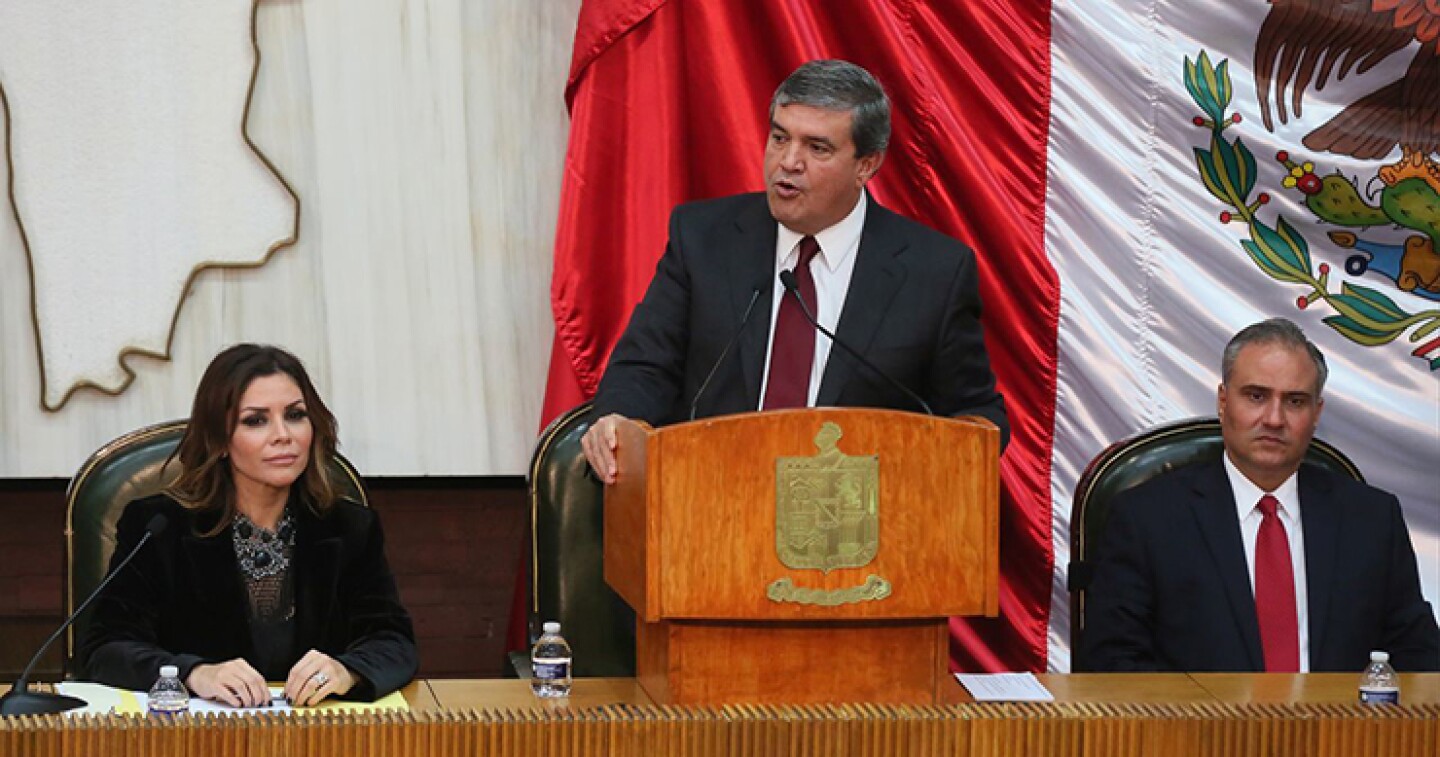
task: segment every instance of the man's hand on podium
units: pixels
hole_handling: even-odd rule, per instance
[[[618,464],[615,453],[617,446],[617,426],[625,417],[618,414],[610,414],[597,420],[582,438],[582,447],[587,460],[601,482],[607,484],[615,483],[618,472]]]

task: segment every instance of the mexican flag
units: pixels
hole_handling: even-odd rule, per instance
[[[1037,1],[981,0],[588,0],[581,9],[567,94],[572,120],[551,289],[556,332],[544,421],[593,394],[608,356],[664,249],[668,213],[681,201],[763,189],[761,162],[772,90],[800,63],[813,58],[846,58],[876,74],[893,99],[894,136],[884,166],[869,186],[878,202],[966,242],[979,254],[987,345],[1015,433],[1002,461],[1001,617],[953,621],[952,667],[968,670],[1069,670],[1069,597],[1065,589],[1072,492],[1087,463],[1108,444],[1161,423],[1214,413],[1221,349],[1240,327],[1279,314],[1297,322],[1326,354],[1332,371],[1319,435],[1351,456],[1369,481],[1402,499],[1431,603],[1440,591],[1440,173],[1437,167],[1440,11],[1424,0]]]

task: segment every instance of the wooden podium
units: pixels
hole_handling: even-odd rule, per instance
[[[622,423],[618,437],[619,479],[605,491],[604,578],[637,613],[637,679],[654,701],[674,704],[868,702],[933,703],[948,672],[948,617],[998,613],[998,430],[986,420],[938,418],[896,411],[834,408],[757,413],[718,417],[654,430],[639,422]]]

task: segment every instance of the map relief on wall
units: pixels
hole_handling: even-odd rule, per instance
[[[43,408],[57,411],[77,389],[88,386],[108,393],[122,392],[135,376],[124,362],[136,353],[168,359],[171,336],[192,278],[205,267],[260,266],[273,251],[294,243],[298,232],[299,199],[245,132],[259,59],[254,22],[257,0],[135,0],[127,3],[68,0],[3,0],[0,4],[0,105],[8,127],[5,138],[10,183],[7,201],[19,225],[28,260]]]

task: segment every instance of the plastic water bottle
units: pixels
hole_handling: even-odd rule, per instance
[[[1389,663],[1389,654],[1383,651],[1372,651],[1370,657],[1371,662],[1362,674],[1359,685],[1359,701],[1368,704],[1399,704],[1399,681],[1396,673]]]
[[[571,670],[572,650],[560,633],[560,623],[552,621],[543,623],[543,633],[532,649],[532,666],[533,670],[532,687],[536,696],[548,698],[565,697],[570,693],[572,682]]]
[[[172,715],[188,711],[190,698],[188,691],[178,676],[178,667],[171,665],[165,665],[160,668],[160,676],[148,693],[148,709],[153,714]]]

